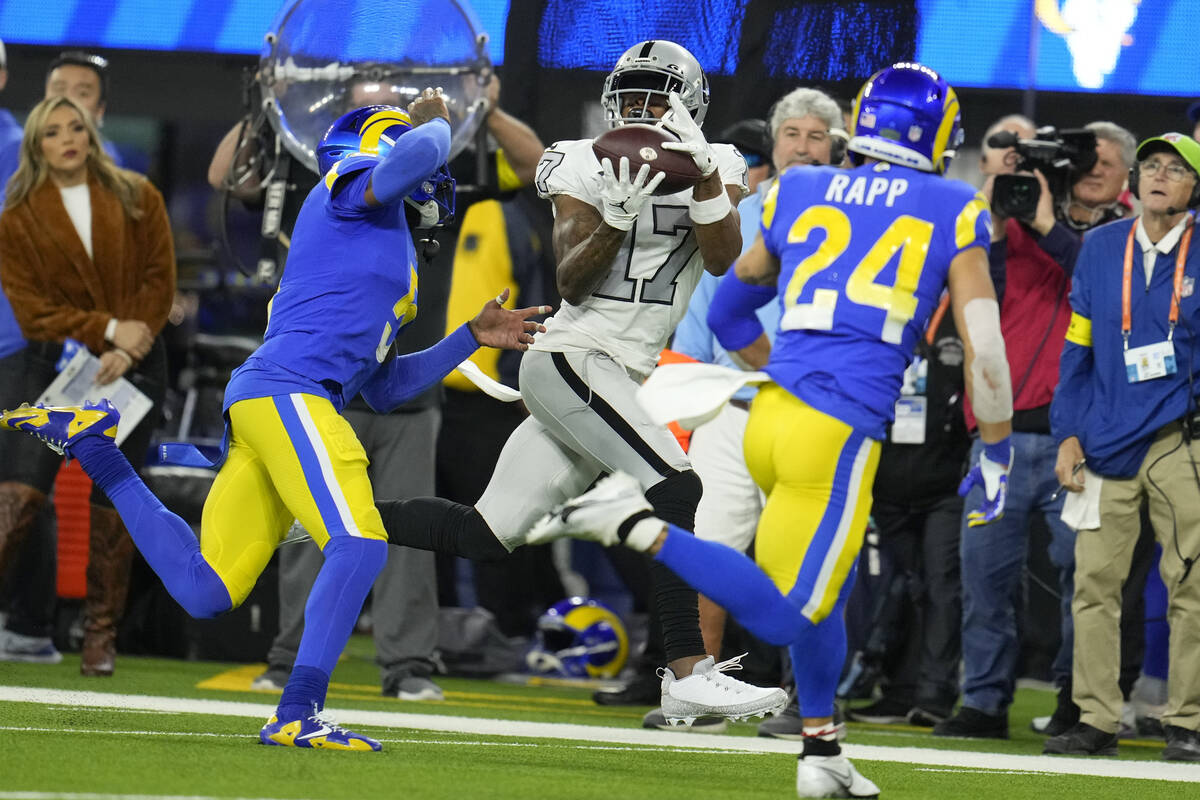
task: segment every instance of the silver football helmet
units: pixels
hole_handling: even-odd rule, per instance
[[[665,104],[668,92],[677,92],[697,124],[702,126],[709,102],[709,86],[708,81],[698,61],[687,49],[673,42],[662,40],[649,40],[635,45],[622,54],[613,70],[606,78],[601,101],[608,123],[613,127],[631,122],[646,122],[645,111],[653,95],[659,95]],[[644,99],[637,116],[623,117],[621,109],[640,98]]]

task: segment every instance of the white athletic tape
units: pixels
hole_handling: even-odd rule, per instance
[[[969,339],[974,352],[974,359],[971,368],[972,391],[971,404],[976,417],[980,422],[995,423],[1012,419],[1012,388],[1004,341],[1000,326],[998,303],[991,298],[974,298],[964,306],[963,315]]]

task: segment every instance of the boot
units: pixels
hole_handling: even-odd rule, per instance
[[[0,575],[4,575],[32,529],[36,516],[47,500],[46,495],[25,483],[13,481],[0,482]]]
[[[92,504],[89,546],[89,559],[86,576],[87,586],[84,608],[84,637],[81,655],[81,673],[86,676],[109,676],[113,673],[116,650],[115,645],[117,624],[123,615],[129,581],[134,545],[115,509]]]

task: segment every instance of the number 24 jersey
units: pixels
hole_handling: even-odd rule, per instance
[[[883,439],[913,350],[942,294],[952,260],[964,250],[990,245],[991,221],[987,201],[963,182],[883,162],[847,170],[811,167],[786,169],[764,200],[761,230],[766,248],[781,261],[777,289],[782,319],[766,370],[776,382],[813,407],[875,438]]]

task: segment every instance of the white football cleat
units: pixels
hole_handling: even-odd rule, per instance
[[[879,796],[881,790],[873,782],[861,775],[849,760],[840,754],[835,756],[803,756],[798,759],[796,788],[798,798],[874,798]]]
[[[625,473],[615,472],[597,483],[591,490],[560,505],[537,521],[527,534],[526,544],[541,544],[568,536],[597,542],[605,546],[611,546],[622,542],[622,532],[626,535],[624,543],[637,550],[646,550],[661,531],[663,523],[653,518],[651,505],[645,498],[638,480]],[[636,526],[640,535],[629,538],[629,530],[622,531],[623,526],[632,529]],[[642,517],[636,523],[624,524],[635,517]]]
[[[662,678],[661,708],[666,722],[671,725],[691,725],[698,717],[717,716],[736,721],[778,713],[788,704],[787,692],[779,688],[761,688],[734,678],[726,672],[741,669],[741,655],[717,664],[711,655],[694,665],[691,676],[677,678],[668,667],[659,671]]]

